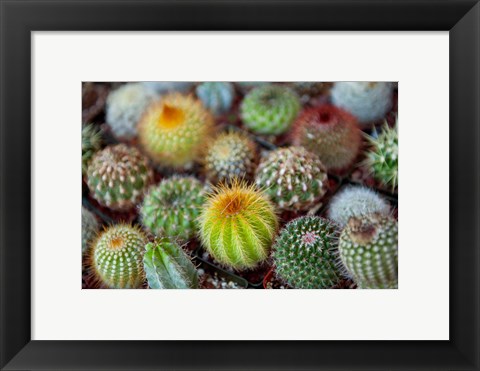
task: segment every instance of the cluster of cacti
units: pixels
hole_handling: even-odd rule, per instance
[[[102,135],[100,130],[97,125],[89,124],[84,124],[82,127],[82,175],[85,175],[89,164],[91,159],[96,152],[101,149],[102,145]]]
[[[358,155],[361,143],[362,135],[356,119],[347,112],[329,104],[305,109],[297,119],[294,124],[291,135],[293,144],[299,146],[303,146],[309,151],[316,154],[328,170],[341,170],[349,167]]]
[[[352,114],[363,124],[368,124],[384,118],[387,113],[391,110],[393,102],[392,98],[394,87],[392,83],[388,82],[335,82],[331,92],[331,99],[334,105],[344,109]]]
[[[145,277],[143,266],[143,256],[147,239],[143,232],[138,228],[125,224],[117,224],[106,229],[101,233],[93,244],[90,253],[90,264],[91,273],[98,286],[103,287],[119,289],[134,288],[139,288],[143,285]]]
[[[360,288],[397,288],[398,284],[398,224],[396,220],[388,216],[377,214],[371,214],[358,217],[351,218],[341,234],[339,241],[339,249],[341,260],[347,272],[357,283]]]
[[[117,138],[128,139],[134,138],[137,134],[137,125],[143,113],[156,97],[156,94],[139,83],[128,83],[111,92],[107,98],[106,111],[106,121],[112,132]]]
[[[359,217],[376,213],[383,215],[389,215],[391,210],[387,201],[376,192],[364,186],[349,186],[338,192],[331,200],[329,204],[328,217],[342,227],[346,225],[351,217]]]
[[[194,236],[196,232],[196,220],[199,216],[201,207],[205,200],[205,196],[206,188],[200,181],[193,177],[184,177],[175,176],[162,180],[159,184],[151,187],[145,195],[140,211],[142,223],[154,235],[187,240]]]
[[[86,208],[82,206],[81,214],[82,222],[82,253],[85,253],[88,249],[90,244],[96,236],[98,232],[100,225],[94,214]]]
[[[333,223],[326,219],[315,216],[307,216],[295,219],[287,224],[280,233],[274,245],[272,254],[275,270],[278,277],[286,282],[292,287],[302,289],[321,289],[328,288],[336,284],[341,277],[338,265],[338,250],[337,245],[338,231]]]
[[[229,111],[232,105],[233,101],[235,97],[235,90],[233,84],[229,82],[206,82],[197,86],[196,90],[196,94],[206,108],[216,115],[220,115]]]
[[[192,88],[194,84],[191,82],[164,81],[145,81],[140,84],[155,92],[159,94],[174,93],[174,92],[181,93],[188,93]]]
[[[90,163],[87,170],[87,183],[93,198],[101,204],[113,210],[124,211],[131,209],[141,201],[144,192],[151,182],[153,174],[148,164],[147,158],[140,153],[136,148],[122,144],[118,145],[108,146],[95,154]]]
[[[374,136],[366,135],[370,145],[369,149],[366,153],[366,157],[362,165],[371,173],[373,177],[386,187],[388,187],[393,190],[397,187],[398,181],[398,134],[397,127],[398,123],[397,122],[393,128],[392,128],[385,124],[382,129],[381,133],[378,134],[375,132]]]
[[[153,161],[160,165],[175,167],[187,167],[197,160],[202,148],[211,136],[214,122],[211,113],[203,107],[202,103],[192,97],[178,94],[170,94],[163,97],[149,107],[139,123],[139,138],[141,146]]]
[[[151,243],[148,243],[145,247],[145,253],[143,258],[145,274],[149,287],[153,289],[191,289],[198,288],[198,274],[196,269],[190,258],[183,251],[180,246],[168,239],[164,238],[160,238]]]
[[[278,222],[274,207],[265,195],[253,185],[248,185],[244,182],[235,180],[229,185],[220,185],[211,193],[200,215],[200,237],[203,245],[212,256],[220,263],[238,270],[252,268],[256,266],[267,258],[278,227]]]
[[[257,163],[257,145],[246,134],[235,131],[230,131],[219,134],[207,147],[204,158],[203,165],[205,173],[208,179],[215,183],[223,181],[228,181],[234,178],[241,178],[248,179],[252,177]]]
[[[271,151],[260,163],[257,169],[255,180],[259,188],[263,189],[269,197],[280,209],[285,210],[299,211],[305,210],[314,205],[324,196],[328,189],[328,183],[326,170],[322,163],[317,156],[309,152],[302,147],[288,147]]]
[[[276,135],[284,133],[288,130],[295,119],[301,107],[298,95],[291,89],[286,86],[271,84],[259,86],[255,88],[246,95],[241,105],[241,115],[244,125],[255,133],[259,134]]]

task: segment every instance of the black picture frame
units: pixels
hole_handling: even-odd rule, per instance
[[[0,367],[5,370],[91,370],[95,369],[144,370],[240,370],[393,369],[478,370],[480,366],[479,319],[479,210],[480,38],[480,4],[473,0],[435,0],[429,1],[389,0],[311,0],[211,1],[196,0],[176,1],[130,0],[110,1],[0,0],[1,52],[1,95],[0,137],[1,163],[0,236],[1,240],[0,293]],[[31,322],[31,172],[31,32],[41,30],[314,30],[446,30],[450,36],[450,320],[450,341],[444,341],[213,341],[205,342],[181,341],[32,341],[30,336]]]

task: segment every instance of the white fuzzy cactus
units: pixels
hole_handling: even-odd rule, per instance
[[[392,83],[388,82],[336,82],[331,91],[331,98],[334,105],[344,109],[354,115],[358,119],[360,123],[367,124],[382,119],[392,109],[392,99],[394,87]]]
[[[391,209],[387,201],[384,199],[374,191],[366,187],[360,186],[348,186],[338,193],[332,198],[328,212],[328,217],[342,227],[346,225],[351,217],[359,217],[375,213],[386,216],[390,214]]]
[[[156,98],[157,94],[139,83],[127,83],[109,94],[107,99],[106,114],[106,121],[113,133],[118,138],[127,139],[131,139],[135,137],[137,133],[137,125],[142,115],[151,102]]]

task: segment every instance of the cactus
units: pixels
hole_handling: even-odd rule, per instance
[[[128,83],[110,93],[107,99],[106,112],[106,121],[115,137],[128,140],[134,138],[137,134],[137,125],[143,113],[156,97],[156,94],[139,83]]]
[[[220,263],[238,270],[253,268],[265,260],[268,256],[272,242],[278,227],[278,221],[273,206],[262,192],[256,189],[254,185],[248,185],[242,181],[234,180],[230,185],[220,184],[211,194],[204,207],[200,216],[200,236],[203,245],[214,258]]]
[[[81,212],[82,222],[82,254],[85,253],[90,245],[91,241],[93,241],[99,229],[100,225],[96,218],[94,214],[87,209],[82,206]]]
[[[229,111],[232,106],[233,100],[235,96],[235,91],[232,83],[226,82],[205,82],[197,86],[196,91],[196,95],[202,102],[205,107],[210,110],[213,114],[218,115],[223,114]]]
[[[143,258],[144,268],[149,287],[153,289],[191,289],[198,288],[198,276],[197,271],[190,259],[177,244],[167,239],[158,239],[153,243],[148,243],[145,247],[146,251]]]
[[[242,133],[234,131],[220,134],[207,147],[203,162],[203,167],[208,179],[213,182],[229,181],[234,178],[243,178],[248,179],[252,177],[256,166],[257,145],[246,135]]]
[[[149,168],[147,159],[134,147],[129,147],[124,144],[117,144],[119,145],[109,146],[95,154],[87,170],[87,183],[93,198],[97,200],[100,204],[116,211],[127,211],[131,209],[141,200],[144,191],[152,181],[153,175],[152,170]]]
[[[348,168],[357,156],[361,145],[362,137],[357,120],[351,115],[345,111],[334,106],[327,104],[304,110],[295,122],[291,133],[293,145],[302,146],[309,151],[316,154],[328,170],[342,170]]]
[[[305,210],[312,206],[320,200],[326,192],[328,187],[327,174],[323,165],[317,156],[307,151],[302,147],[289,147],[275,150],[268,153],[267,157],[262,160],[257,168],[255,181],[260,188],[265,189],[265,192],[278,207],[283,210],[298,211]]]
[[[83,124],[82,127],[82,175],[85,175],[89,164],[91,159],[96,152],[101,149],[102,145],[102,135],[100,129],[96,126],[92,124]]]
[[[146,237],[139,228],[124,224],[119,224],[106,228],[92,245],[90,260],[91,273],[96,281],[96,286],[119,289],[128,288],[140,288],[143,284],[145,276],[143,266],[143,257],[145,245],[147,241]]]
[[[388,216],[384,216],[379,214],[372,214],[359,217],[352,217],[340,235],[339,245],[340,258],[348,273],[356,282],[360,288],[398,288],[398,225],[396,220]]]
[[[346,225],[351,217],[358,217],[375,213],[378,213],[382,215],[389,215],[391,210],[388,202],[374,191],[368,188],[361,186],[350,186],[345,188],[334,196],[329,204],[328,217],[342,227]]]
[[[337,244],[338,232],[334,224],[326,219],[315,216],[304,216],[291,221],[281,231],[274,245],[272,254],[276,275],[292,287],[302,289],[320,289],[329,288],[337,284],[342,276],[338,267],[338,253]]]
[[[184,96],[177,94],[171,94],[165,96],[159,101],[150,106],[140,122],[139,127],[139,139],[144,150],[155,162],[161,165],[175,167],[189,167],[193,161],[198,159],[200,151],[210,137],[214,123],[212,115],[202,106],[201,102],[190,96]]]
[[[186,177],[172,176],[174,177],[162,180],[160,184],[151,187],[145,196],[140,211],[143,225],[154,234],[158,236],[177,238],[183,240],[187,240],[193,237],[196,233],[196,220],[200,213],[200,209],[205,200],[205,187],[200,181],[193,177]]]
[[[331,98],[334,105],[344,109],[354,115],[359,121],[363,125],[382,119],[391,110],[393,103],[393,92],[394,88],[392,83],[388,82],[336,82],[331,91]]]
[[[301,107],[299,98],[295,92],[286,86],[269,84],[255,88],[246,95],[241,105],[241,115],[244,125],[257,134],[278,135],[287,131],[295,119]]]
[[[164,81],[145,81],[140,84],[155,92],[159,94],[174,93],[174,92],[181,93],[187,93],[193,86],[193,82],[186,82]]]
[[[362,164],[372,176],[384,186],[386,187],[390,187],[393,193],[398,183],[398,131],[397,133],[398,121],[392,129],[385,123],[380,134],[377,135],[375,131],[374,136],[365,135],[370,143],[370,149],[366,152],[366,157]]]

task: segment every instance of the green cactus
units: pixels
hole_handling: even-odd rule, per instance
[[[165,96],[150,106],[139,123],[138,131],[140,144],[152,160],[159,165],[177,168],[188,168],[198,159],[203,148],[212,135],[214,122],[213,117],[209,111],[205,109],[200,101],[188,96],[173,93]]]
[[[247,94],[241,104],[241,116],[245,126],[258,134],[276,135],[284,133],[288,130],[295,119],[301,107],[299,98],[295,92],[286,86],[269,84],[257,87]]]
[[[222,133],[209,144],[207,148],[203,163],[203,167],[206,175],[209,180],[215,183],[223,181],[228,181],[236,177],[248,179],[252,177],[256,166],[257,145],[249,137],[244,134],[239,132],[231,131],[232,132]]]
[[[398,141],[397,122],[393,128],[391,128],[385,123],[381,133],[376,136],[372,136],[366,135],[371,147],[367,152],[363,165],[370,172],[374,178],[385,186],[391,188],[392,192],[394,191],[398,184]]]
[[[89,164],[93,156],[97,151],[101,149],[102,145],[102,135],[100,129],[96,125],[90,124],[83,124],[82,127],[82,175],[85,175]]]
[[[314,205],[320,200],[327,191],[328,183],[326,170],[317,156],[307,151],[302,147],[289,147],[275,150],[268,153],[267,157],[262,160],[256,171],[256,183],[260,188],[265,189],[265,192],[278,207],[283,210],[299,211],[305,210]]]
[[[273,206],[261,191],[257,190],[254,185],[248,185],[244,182],[235,180],[229,185],[221,185],[214,190],[205,204],[200,217],[200,236],[203,245],[214,258],[220,263],[238,270],[253,268],[265,260],[268,256],[272,242],[278,227],[278,221]]]
[[[190,259],[177,244],[167,239],[158,239],[153,243],[149,243],[145,246],[146,250],[143,259],[147,282],[150,288],[155,289],[191,289],[198,288],[198,276],[197,271]]]
[[[92,196],[102,205],[117,211],[128,211],[141,201],[144,192],[151,182],[153,178],[153,172],[149,167],[147,158],[140,153],[136,148],[127,146],[123,143],[118,145],[110,146],[96,153],[87,169],[87,183]]]
[[[85,253],[87,251],[90,244],[94,239],[98,232],[100,225],[96,218],[94,214],[87,209],[82,206],[81,212],[82,220],[82,253]]]
[[[143,285],[145,276],[143,266],[143,257],[145,246],[147,240],[144,234],[139,228],[124,224],[120,224],[109,227],[103,231],[92,245],[90,263],[93,276],[96,281],[98,286],[103,287],[119,289],[132,288],[139,288]]]
[[[350,167],[358,154],[362,140],[361,132],[356,119],[347,112],[334,106],[327,104],[310,108],[304,110],[294,123],[291,134],[293,144],[297,146],[303,146],[309,151],[317,155],[328,170],[342,170]]]
[[[302,289],[320,289],[329,288],[337,284],[341,277],[337,262],[338,258],[337,240],[338,232],[334,224],[326,219],[315,216],[306,216],[295,219],[288,223],[280,233],[274,245],[272,254],[276,275],[292,287]]]
[[[151,187],[145,196],[140,211],[141,218],[144,226],[155,235],[165,237],[178,238],[182,240],[187,240],[193,237],[196,233],[197,224],[196,220],[200,213],[201,207],[205,200],[206,188],[200,181],[193,177],[184,177],[174,176],[170,178],[162,180],[160,184]]]
[[[340,235],[339,244],[340,258],[348,273],[356,282],[360,288],[373,288],[377,289],[386,288],[398,288],[398,224],[396,220],[388,216],[377,214],[372,214],[359,217],[352,217]]]

